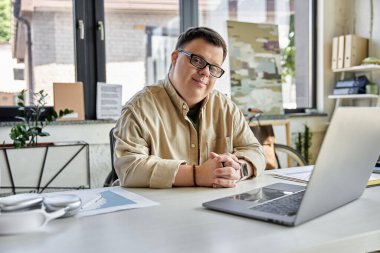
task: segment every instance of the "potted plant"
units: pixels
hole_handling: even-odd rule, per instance
[[[53,110],[52,114],[47,116],[45,120],[42,120],[42,116],[45,111],[46,102],[47,94],[44,90],[42,90],[33,94],[34,100],[32,106],[29,108],[26,107],[25,102],[25,96],[26,90],[22,90],[18,96],[18,103],[20,115],[15,118],[21,120],[21,123],[17,123],[11,130],[10,137],[13,141],[13,145],[17,148],[36,145],[38,144],[38,136],[42,137],[51,135],[47,132],[44,132],[43,129],[47,124],[74,111],[67,109],[59,111],[59,116],[56,111]]]
[[[309,164],[311,163],[311,153],[310,149],[312,144],[312,135],[313,135],[309,128],[305,123],[304,126],[304,132],[300,132],[298,133],[295,141],[296,149],[299,153],[301,153],[308,165]]]
[[[19,121],[12,127],[9,135],[14,144],[0,144],[1,194],[15,193],[29,191],[41,192],[47,189],[57,189],[90,188],[88,157],[88,144],[83,142],[62,142],[58,143],[48,142],[39,142],[39,137],[43,137],[51,135],[43,129],[51,122],[73,112],[68,109],[63,110],[58,113],[54,111],[47,113],[46,103],[47,93],[43,90],[33,93],[33,100],[28,108],[25,104],[25,100],[26,90],[22,90],[18,96],[18,104],[19,116],[16,117]]]

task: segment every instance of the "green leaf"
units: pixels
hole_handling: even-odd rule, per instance
[[[60,118],[68,114],[70,114],[74,112],[74,110],[65,108],[64,110],[60,110],[59,113],[59,118]]]
[[[21,124],[16,124],[14,127],[13,126],[9,135],[10,137],[13,141],[14,146],[18,148],[26,145],[26,140],[27,142],[30,138],[30,135],[28,130],[26,126],[20,123]]]
[[[26,122],[26,121],[25,117],[17,116],[14,118],[19,119],[24,122]]]
[[[9,135],[13,141],[15,146],[20,147],[28,145],[33,145],[37,143],[37,137],[40,136],[42,137],[51,135],[49,133],[43,130],[49,121],[55,120],[57,117],[57,113],[53,112],[52,115],[47,115],[47,120],[42,120],[41,115],[45,112],[46,114],[46,99],[49,95],[43,90],[41,90],[32,94],[33,98],[30,102],[30,106],[26,107],[25,104],[25,95],[27,94],[27,90],[23,89],[17,96],[18,102],[17,101],[19,115],[15,117],[23,122],[18,124],[12,128]]]
[[[42,137],[49,136],[51,135],[47,132],[41,132],[37,135]]]
[[[51,114],[47,116],[46,121],[49,122],[55,121],[57,117],[57,114],[55,110],[53,109]]]
[[[26,145],[26,143],[18,140],[17,140],[13,143],[16,148],[19,148],[27,146]]]

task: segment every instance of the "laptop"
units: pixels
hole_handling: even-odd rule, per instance
[[[288,226],[295,226],[320,216],[359,198],[363,193],[374,166],[380,154],[380,107],[339,107],[335,111],[329,126],[307,187],[282,183],[274,184],[237,195],[226,197],[203,203],[204,207],[214,210]]]

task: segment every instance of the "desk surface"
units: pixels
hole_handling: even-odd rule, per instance
[[[202,208],[202,202],[246,191],[272,183],[280,181],[266,174],[256,179],[239,183],[236,188],[228,189],[195,188],[153,189],[128,189],[161,204],[158,206],[124,211],[88,217],[59,219],[49,223],[45,230],[38,232],[13,236],[0,236],[0,252],[34,252],[38,253],[77,252],[181,252],[331,252],[335,252],[345,245],[345,252],[368,252],[380,248],[380,187],[367,188],[364,194],[360,199],[318,218],[296,227],[291,228],[213,211]]]

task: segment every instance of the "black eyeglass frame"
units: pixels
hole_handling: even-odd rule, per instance
[[[220,78],[225,72],[223,69],[216,65],[211,64],[209,63],[200,56],[193,54],[181,49],[182,50],[177,50],[181,53],[187,56],[188,56],[189,59],[192,66],[196,67],[198,69],[203,69],[208,66],[209,66],[209,70],[211,75],[216,78]],[[200,59],[205,62],[205,65],[202,67],[195,65],[194,64],[192,61],[194,56]],[[213,67],[220,70],[220,75],[218,76],[214,74],[212,74],[210,67]]]

